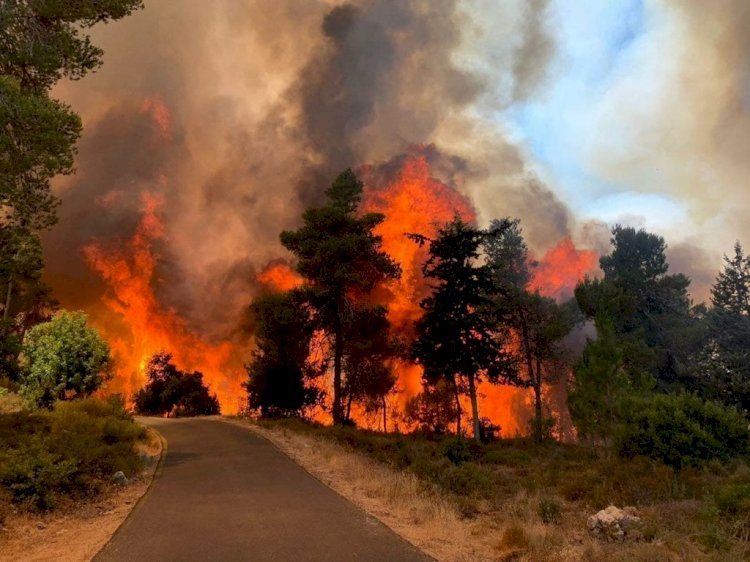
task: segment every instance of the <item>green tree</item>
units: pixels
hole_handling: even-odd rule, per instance
[[[0,5],[0,75],[12,76],[18,79],[23,89],[37,94],[46,93],[62,76],[76,81],[102,64],[103,51],[91,43],[90,37],[86,33],[93,25],[123,18],[143,5],[143,0],[4,0]]]
[[[724,257],[724,269],[719,273],[711,291],[713,308],[736,317],[743,316],[750,316],[750,256],[744,256],[744,251],[738,240],[734,247],[734,258]]]
[[[616,336],[612,320],[605,316],[596,319],[596,339],[589,341],[580,360],[574,367],[573,372],[574,376],[569,388],[568,403],[571,415],[580,436],[598,441],[607,442],[614,436],[621,419],[621,410],[624,399],[632,393],[643,393],[653,388],[654,380],[643,368],[643,364],[633,364],[629,362],[631,358],[648,354],[647,349],[633,352],[628,349],[630,343],[624,342]]]
[[[418,234],[410,234],[411,238],[421,245],[429,243],[428,258],[422,268],[425,277],[434,281],[432,294],[419,303],[425,314],[416,324],[417,338],[413,346],[413,355],[423,367],[426,382],[431,385],[444,378],[459,394],[466,387],[471,402],[474,439],[480,442],[481,432],[477,396],[477,384],[482,377],[492,382],[509,379],[514,373],[510,356],[504,350],[504,341],[497,337],[490,295],[493,290],[491,266],[480,263],[481,245],[491,233],[471,226],[457,218],[440,228],[434,240]],[[457,432],[460,433],[460,403],[457,399]]]
[[[348,345],[347,334],[352,334],[348,327],[355,319],[355,310],[364,306],[363,302],[375,287],[386,280],[397,278],[400,274],[399,266],[382,250],[382,239],[372,231],[385,219],[381,213],[369,213],[358,216],[357,211],[362,195],[363,185],[351,170],[346,170],[338,176],[326,191],[327,205],[307,209],[302,215],[303,225],[295,231],[283,231],[280,236],[282,244],[297,257],[296,270],[307,280],[306,289],[318,326],[330,337],[334,364],[332,416],[335,425],[344,422],[342,379],[345,353]]]
[[[649,369],[663,390],[684,387],[690,366],[691,346],[683,345],[687,336],[693,337],[700,334],[694,328],[699,319],[692,311],[687,289],[691,281],[683,274],[669,274],[665,253],[666,245],[662,237],[644,231],[617,225],[612,230],[613,252],[600,258],[600,265],[605,274],[602,279],[586,279],[576,287],[575,296],[580,309],[591,319],[601,316],[609,317],[619,338],[630,343],[629,349],[634,352],[644,349],[634,343],[641,340],[651,352],[641,359],[653,359]],[[634,364],[640,361],[636,358],[629,358]]]
[[[318,402],[320,392],[311,383],[318,374],[308,360],[310,345],[314,332],[312,313],[302,292],[292,291],[288,293],[262,295],[255,300],[251,306],[256,346],[250,362],[246,367],[249,379],[244,385],[248,393],[248,404],[251,409],[260,411],[261,417],[298,416],[308,407]]]
[[[382,412],[383,430],[387,432],[387,396],[395,390],[396,377],[390,364],[395,357],[401,354],[401,343],[390,334],[390,327],[384,306],[368,307],[355,311],[353,320],[349,326],[347,338],[348,344],[344,358],[344,369],[347,375],[342,391],[347,404],[345,415],[346,420],[351,420],[351,408],[353,401],[362,404],[367,412]]]
[[[705,314],[708,334],[702,350],[696,357],[697,373],[697,389],[705,396],[736,406],[746,412],[750,411],[750,258],[745,256],[741,246],[738,241],[734,248],[734,258],[724,257],[724,269],[718,275],[711,291],[713,307]]]
[[[81,312],[72,312],[64,311],[59,313],[50,321],[35,326],[27,333],[23,343],[22,359],[21,392],[29,400],[41,407],[51,407],[54,401],[89,395],[101,387],[103,383],[111,377],[109,347],[96,330],[88,326],[86,315]]]
[[[57,199],[51,192],[50,181],[55,175],[72,173],[76,144],[81,131],[81,120],[67,105],[49,98],[49,89],[61,78],[78,79],[101,64],[103,52],[91,43],[86,31],[96,23],[119,19],[142,6],[142,0],[3,0],[0,5],[0,147],[0,253],[3,315],[0,332],[3,371],[14,371],[20,341],[29,326],[52,301],[41,302],[40,297],[50,294],[40,281],[42,265],[40,250],[37,259],[29,251],[39,249],[38,231],[48,228],[56,222]],[[33,295],[34,310],[28,310],[14,302],[17,296]]]

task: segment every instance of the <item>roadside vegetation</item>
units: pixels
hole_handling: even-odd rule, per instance
[[[120,470],[129,478],[143,468],[135,446],[146,439],[146,429],[134,423],[117,397],[105,402],[94,397],[71,401],[57,402],[52,410],[18,411],[0,415],[0,498],[6,502],[12,502],[22,509],[48,510],[65,504],[71,500],[91,497],[111,484],[113,475]]]

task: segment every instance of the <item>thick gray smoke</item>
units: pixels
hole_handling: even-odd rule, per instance
[[[522,217],[532,248],[546,248],[571,230],[572,216],[526,165],[524,155],[502,135],[485,128],[469,106],[496,91],[499,81],[489,84],[487,69],[457,62],[477,32],[470,10],[461,2],[361,0],[343,4],[306,0],[185,2],[147,2],[146,9],[124,21],[98,29],[93,40],[106,50],[105,67],[82,82],[61,84],[56,93],[83,115],[85,127],[75,176],[61,181],[58,188],[63,200],[59,224],[46,239],[50,279],[63,300],[99,300],[103,289],[81,258],[81,248],[94,242],[102,248],[123,248],[140,221],[144,192],[158,197],[165,234],[152,246],[159,260],[153,283],[162,306],[174,309],[202,334],[223,340],[232,332],[255,289],[255,274],[272,259],[286,256],[278,241],[278,232],[296,225],[303,207],[320,201],[324,189],[341,169],[392,160],[412,145],[436,143],[440,153],[433,172],[471,198],[482,221],[509,215]],[[545,1],[519,2],[489,8],[499,27],[515,28],[492,75],[507,76],[507,100],[534,95],[554,48],[544,29]],[[84,299],[74,289],[84,281],[90,289]]]

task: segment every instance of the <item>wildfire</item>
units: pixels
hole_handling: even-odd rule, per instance
[[[144,369],[149,357],[162,349],[174,353],[174,360],[181,369],[202,371],[205,381],[217,395],[224,413],[236,413],[239,409],[241,374],[230,342],[211,344],[191,332],[185,322],[172,310],[165,310],[159,303],[153,291],[154,274],[157,263],[152,247],[153,243],[166,235],[158,214],[162,199],[145,191],[142,195],[142,216],[136,232],[123,249],[106,250],[95,242],[82,249],[88,265],[107,282],[110,292],[103,300],[109,312],[122,322],[123,329],[113,327],[118,322],[101,322],[97,327],[109,341],[115,361],[115,377],[108,388],[109,392],[119,392],[130,398],[145,382]]]
[[[560,300],[572,296],[572,290],[578,282],[584,275],[593,271],[597,264],[597,253],[590,250],[580,250],[576,249],[570,237],[565,237],[558,245],[546,253],[535,270],[530,285],[531,290],[538,290],[540,294]]]
[[[267,265],[256,277],[258,282],[265,287],[273,291],[285,292],[297,288],[303,283],[303,278],[291,269],[285,261],[275,261]]]
[[[426,250],[406,238],[404,233],[415,232],[434,238],[440,225],[450,221],[456,214],[467,222],[475,221],[475,214],[469,200],[454,189],[431,176],[429,164],[425,156],[418,154],[407,157],[395,179],[384,185],[367,185],[363,205],[364,212],[379,212],[385,214],[385,219],[375,232],[383,238],[383,248],[402,268],[402,277],[381,290],[376,297],[389,308],[389,318],[395,332],[404,337],[413,337],[413,325],[422,313],[419,303],[429,291],[429,286],[422,274],[421,267],[426,258]],[[570,294],[576,283],[596,265],[595,252],[575,249],[569,237],[542,257],[530,288],[557,299]],[[484,383],[479,385],[481,414],[500,426],[504,435],[511,436],[526,432],[531,413],[529,391],[521,388]],[[422,372],[419,366],[406,362],[398,362],[393,366],[398,378],[398,404],[402,409],[408,399],[422,391]],[[367,184],[370,170],[365,168],[362,174]],[[367,420],[356,418],[361,423]]]

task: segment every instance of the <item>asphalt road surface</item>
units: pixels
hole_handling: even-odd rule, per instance
[[[216,420],[144,418],[140,421],[158,430],[168,442],[166,458],[151,488],[103,550],[95,557],[96,561],[158,562],[177,561],[332,561],[423,562],[432,560],[395,534],[388,528],[347,501],[310,475],[268,442],[244,428]]]

